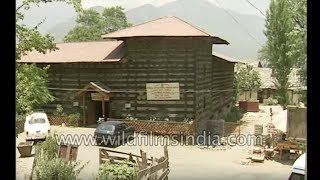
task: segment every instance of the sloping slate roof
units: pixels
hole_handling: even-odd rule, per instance
[[[91,85],[102,91],[106,93],[110,93],[111,89],[104,84],[98,81],[96,82],[90,82]]]
[[[260,75],[262,84],[260,88],[270,88],[275,89],[275,86],[273,82],[275,81],[275,78],[271,76],[272,74],[272,69],[270,68],[253,68],[258,71]],[[301,88],[302,89],[306,89],[306,87],[302,86],[299,79],[298,68],[293,68],[289,76],[289,81],[290,85],[289,89],[297,89]]]
[[[271,78],[272,73],[272,69],[270,68],[254,68],[258,73],[259,71],[259,73],[261,80],[261,84],[260,88],[264,89],[265,88],[270,88],[275,89],[274,80],[272,76]]]
[[[64,63],[87,62],[116,62],[120,60],[124,56],[123,47],[124,43],[121,41],[101,41],[97,42],[84,42],[62,43],[58,43],[57,46],[59,49],[54,51],[48,52],[45,54],[40,53],[36,51],[29,52],[27,55],[23,56],[19,62],[30,63]]]
[[[216,52],[212,52],[212,55],[219,58],[220,59],[233,63],[242,63],[242,62],[235,59],[222,54]]]
[[[111,92],[111,89],[109,87],[102,83],[98,81],[94,82],[91,82],[88,84],[81,90],[77,92],[77,96],[81,96],[84,95],[85,92],[89,89],[95,89],[96,91],[100,91],[104,93],[105,94],[107,94]]]
[[[289,80],[291,87],[300,87],[301,85],[299,77],[300,78],[298,71],[300,70],[297,68],[293,68],[290,74],[289,79]]]
[[[213,39],[213,43],[218,44],[230,44],[226,41],[216,36],[213,36],[201,29],[179,18],[172,16],[167,16],[154,20],[150,21],[137,25],[130,27],[114,32],[108,34],[102,35],[103,38],[120,39],[128,38],[133,37],[163,37],[161,36],[168,37],[209,37]]]

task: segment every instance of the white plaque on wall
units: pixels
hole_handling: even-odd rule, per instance
[[[147,100],[179,100],[180,98],[179,82],[175,82],[173,83],[147,83],[146,86],[147,96]]]

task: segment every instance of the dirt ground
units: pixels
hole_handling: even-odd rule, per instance
[[[264,163],[251,163],[247,165],[241,165],[241,160],[246,158],[251,147],[247,146],[235,146],[227,148],[224,150],[216,150],[219,148],[214,148],[202,149],[197,146],[191,146],[181,145],[175,146],[172,145],[168,146],[170,171],[169,178],[170,180],[179,179],[272,179],[287,179],[290,172],[291,163],[281,163],[274,161],[265,160]],[[99,146],[83,144],[79,146],[77,159],[83,163],[89,161],[89,163],[80,174],[80,179],[93,179],[97,175],[99,162],[98,161],[98,154]],[[266,124],[270,122],[269,106],[260,106],[261,111],[257,113],[246,113],[242,119],[245,123],[241,127],[241,134],[252,133],[254,124]],[[163,147],[160,145],[138,145],[134,146],[126,144],[113,149],[120,151],[132,152],[139,155],[140,149],[147,152],[147,156],[159,157],[163,155]],[[20,158],[19,150],[16,150],[17,172],[17,180],[22,179],[30,174],[32,166],[33,157],[27,158]],[[76,128],[52,126],[52,132],[56,132],[58,134],[73,134],[93,135],[94,128]],[[282,110],[280,106],[272,106],[274,115]],[[24,141],[24,135],[22,132],[17,139],[17,143]],[[141,139],[145,135],[140,135],[137,139]]]

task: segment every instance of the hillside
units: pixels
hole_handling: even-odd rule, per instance
[[[237,58],[244,59],[256,59],[258,50],[265,41],[266,40],[263,34],[264,24],[265,23],[264,19],[254,15],[247,15],[241,14],[228,10],[237,20],[241,25],[237,24],[224,10],[205,0],[177,0],[179,1],[170,2],[159,7],[148,4],[132,9],[126,12],[129,22],[136,24],[162,17],[162,16],[173,15],[183,19],[203,29],[212,35],[216,35],[229,41],[230,45],[227,46],[223,45],[216,45],[212,48],[218,52]],[[74,17],[67,20],[66,22],[58,24],[54,27],[48,30],[48,32],[53,34],[58,42],[62,40],[64,35],[75,25],[75,17]],[[98,6],[93,8],[101,12],[102,8]],[[257,39],[255,40],[251,38],[247,31],[253,36]]]

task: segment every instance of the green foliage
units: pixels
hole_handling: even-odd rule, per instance
[[[300,76],[302,84],[306,85],[307,77],[306,65],[307,61],[307,0],[290,0],[289,6],[290,10],[291,19],[293,24],[293,28],[292,30],[288,35],[290,39],[290,50],[288,54],[291,58],[295,59],[297,63],[296,66],[300,68]]]
[[[273,69],[276,80],[275,84],[278,90],[278,102],[285,108],[289,103],[289,98],[287,92],[289,85],[289,74],[294,66],[301,67],[300,72],[302,79],[306,79],[306,39],[307,26],[306,11],[306,0],[301,1],[297,0],[272,0],[269,9],[267,13],[265,34],[267,38],[267,42],[260,51],[261,58],[265,59],[270,67]]]
[[[68,125],[73,126],[78,126],[78,124],[80,117],[80,113],[72,113],[74,114],[69,114],[67,117],[68,121]]]
[[[120,161],[119,163],[111,162],[107,162],[103,164],[100,165],[99,170],[98,177],[95,179],[100,180],[136,180],[137,178],[137,174],[138,170],[137,166],[133,163],[129,161]]]
[[[60,116],[68,118],[67,119],[67,125],[72,126],[78,126],[79,124],[79,120],[81,116],[82,115],[78,112],[69,113],[65,113],[64,108],[63,109],[62,105],[58,104],[55,111],[52,113],[56,116]]]
[[[47,137],[46,141],[42,142],[39,142],[36,146],[36,163],[35,170],[36,176],[38,180],[44,180],[48,179],[57,180],[69,180],[69,179],[73,180],[77,179],[77,177],[82,169],[86,166],[88,162],[86,163],[82,166],[78,168],[77,168],[80,164],[80,162],[74,162],[66,161],[62,159],[58,158],[58,145],[56,139],[56,135],[52,136]]]
[[[30,112],[34,106],[47,103],[54,100],[53,96],[49,92],[46,86],[47,80],[47,71],[49,67],[41,68],[36,67],[36,65],[32,64],[31,65],[25,64],[17,64],[16,69],[16,110],[17,114],[21,115],[25,115],[25,114]]]
[[[102,40],[101,37],[102,33],[101,35],[100,29],[99,29],[95,27],[85,27],[77,26],[68,32],[68,33],[65,37],[64,41],[67,42],[80,42],[91,41],[95,41]]]
[[[49,51],[57,49],[52,36],[48,34],[43,36],[38,30],[39,26],[45,21],[40,22],[34,27],[28,27],[20,22],[24,20],[25,14],[24,16],[25,11],[29,10],[32,5],[38,5],[42,3],[46,3],[55,1],[58,2],[65,2],[69,4],[72,4],[76,11],[81,11],[81,0],[23,0],[22,5],[16,8],[16,60],[19,60],[22,56],[35,49],[37,51],[41,53],[46,53],[48,49]]]
[[[61,104],[58,104],[56,107],[55,111],[52,113],[56,116],[65,116],[64,110]]]
[[[125,117],[125,113],[121,113],[123,112],[119,110],[114,110],[110,112],[112,113],[111,114],[113,118],[117,119],[121,119]]]
[[[236,122],[242,119],[242,118],[244,114],[246,112],[238,107],[234,106],[231,109],[230,113],[228,113],[224,118],[226,122]]]
[[[65,161],[59,158],[55,158],[50,160],[44,161],[46,160],[42,159],[38,161],[36,173],[37,175],[37,180],[45,180],[49,179],[56,180],[75,180],[77,179],[77,175],[75,169],[77,165],[78,164],[69,161]]]
[[[273,99],[272,97],[267,98],[269,99],[264,99],[263,102],[263,104],[268,105],[277,105],[278,103],[277,99]]]
[[[235,74],[234,85],[235,89],[242,91],[248,91],[250,92],[254,90],[258,90],[258,89],[261,85],[261,79],[259,73],[255,70],[254,70],[253,66],[248,65],[244,65],[246,66],[241,67],[237,73]],[[238,97],[238,91],[237,94],[235,97]],[[250,99],[251,97],[251,92],[250,94]]]
[[[32,64],[31,65],[23,64],[16,64],[16,114],[19,116],[23,116],[31,111],[34,106],[36,106],[47,103],[53,100],[53,96],[51,96],[48,90],[46,85],[47,73],[49,67],[40,68]],[[47,53],[45,52],[56,50],[57,48],[54,42],[54,38],[49,35],[42,35],[38,30],[39,26],[43,23],[43,21],[38,23],[35,27],[28,27],[21,22],[24,20],[25,14],[24,16],[25,11],[29,10],[32,5],[38,5],[42,3],[46,3],[55,1],[60,2],[66,2],[73,5],[77,11],[81,10],[80,0],[23,0],[21,5],[16,8],[16,61],[20,61],[21,57],[25,55],[29,52],[35,50],[41,53]]]
[[[102,32],[105,34],[109,33],[122,29],[132,26],[130,25],[132,24],[128,23],[126,16],[124,12],[124,8],[120,7],[121,6],[117,6],[115,7],[105,8],[102,14],[104,20],[103,21],[103,28]]]
[[[76,20],[77,26],[68,32],[64,39],[65,42],[74,42],[89,41],[93,41],[102,40],[101,35],[116,31],[128,27],[132,25],[127,22],[123,7],[117,6],[115,7],[105,8],[102,14],[100,14],[96,11],[92,9],[84,10],[79,14]]]
[[[52,136],[51,135],[47,137],[45,141],[37,143],[35,147],[36,149],[36,156],[37,160],[44,159],[49,160],[53,159],[57,157],[58,149],[58,145],[56,139],[56,135]]]
[[[161,121],[165,120],[166,118],[170,118],[168,117],[169,111],[165,108],[160,108],[155,115],[155,118]]]

